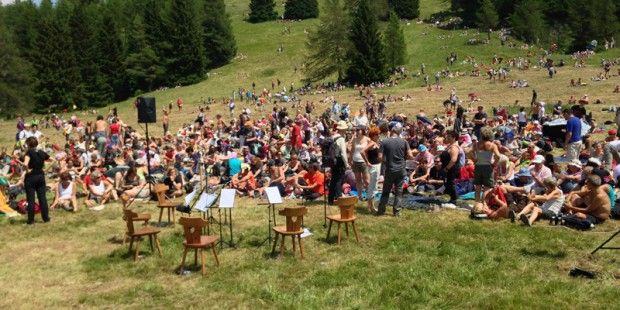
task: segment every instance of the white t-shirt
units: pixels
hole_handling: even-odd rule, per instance
[[[521,123],[525,123],[527,122],[526,113],[523,111],[522,111],[518,113],[518,122]]]
[[[614,150],[616,151],[620,151],[620,140],[616,140],[608,142],[609,147]]]

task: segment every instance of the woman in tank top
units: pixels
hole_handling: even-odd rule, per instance
[[[357,127],[355,137],[351,140],[352,148],[350,153],[349,151],[350,156],[349,161],[355,176],[357,193],[360,200],[363,200],[362,192],[366,190],[369,182],[368,167],[362,155],[362,153],[366,148],[370,139],[365,135],[365,131],[364,127]]]
[[[56,187],[55,195],[55,199],[51,206],[52,210],[53,209],[59,206],[67,211],[71,211],[76,212],[78,209],[76,193],[77,193],[75,182],[72,181],[69,172],[63,172],[60,176],[60,181]]]
[[[377,127],[371,127],[368,134],[369,138],[368,144],[361,154],[364,159],[365,163],[368,168],[369,174],[369,180],[367,189],[368,209],[370,213],[376,212],[374,205],[374,194],[376,190],[379,176],[381,171],[381,162],[379,156],[379,142],[380,129]]]
[[[493,163],[499,159],[500,154],[498,146],[493,142],[494,138],[494,133],[491,128],[487,127],[481,128],[481,140],[475,143],[473,149],[475,165],[474,174],[474,179],[473,183],[475,188],[475,198],[476,202],[482,202],[484,199],[484,193],[485,191],[494,187],[493,170]]]

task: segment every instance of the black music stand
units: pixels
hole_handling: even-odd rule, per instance
[[[232,209],[234,208],[234,204],[236,193],[236,189],[222,189],[219,196],[220,197],[219,204],[218,212],[220,216],[220,222],[221,224],[221,212],[223,209],[224,217],[224,224],[228,224],[230,234],[230,238],[228,241],[224,241],[224,238],[222,230],[222,225],[220,224],[220,248],[222,248],[223,244],[227,244],[230,248],[235,248],[235,245],[233,236]]]
[[[268,206],[268,237],[260,243],[261,247],[265,242],[269,242],[268,245],[270,245],[273,240],[272,235],[272,227],[276,225],[275,204],[281,204],[283,201],[279,191],[278,187],[269,187],[264,190],[267,196],[268,202],[266,205]],[[265,205],[264,203],[260,205]]]
[[[608,243],[618,235],[620,234],[620,230],[619,230],[616,232],[609,238],[600,245],[593,251],[592,250],[591,255],[595,254],[598,251],[602,249],[619,250],[620,248],[620,247],[615,247],[611,246],[611,247],[604,246]]]

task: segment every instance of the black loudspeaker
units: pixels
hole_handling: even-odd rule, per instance
[[[156,102],[154,97],[138,97],[138,102],[137,106],[138,114],[138,123],[156,123],[157,120],[156,115]]]

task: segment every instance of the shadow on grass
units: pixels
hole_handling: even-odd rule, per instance
[[[565,258],[568,254],[564,251],[552,252],[548,250],[531,250],[524,248],[523,248],[519,250],[520,254],[524,256],[543,257],[557,259]]]

